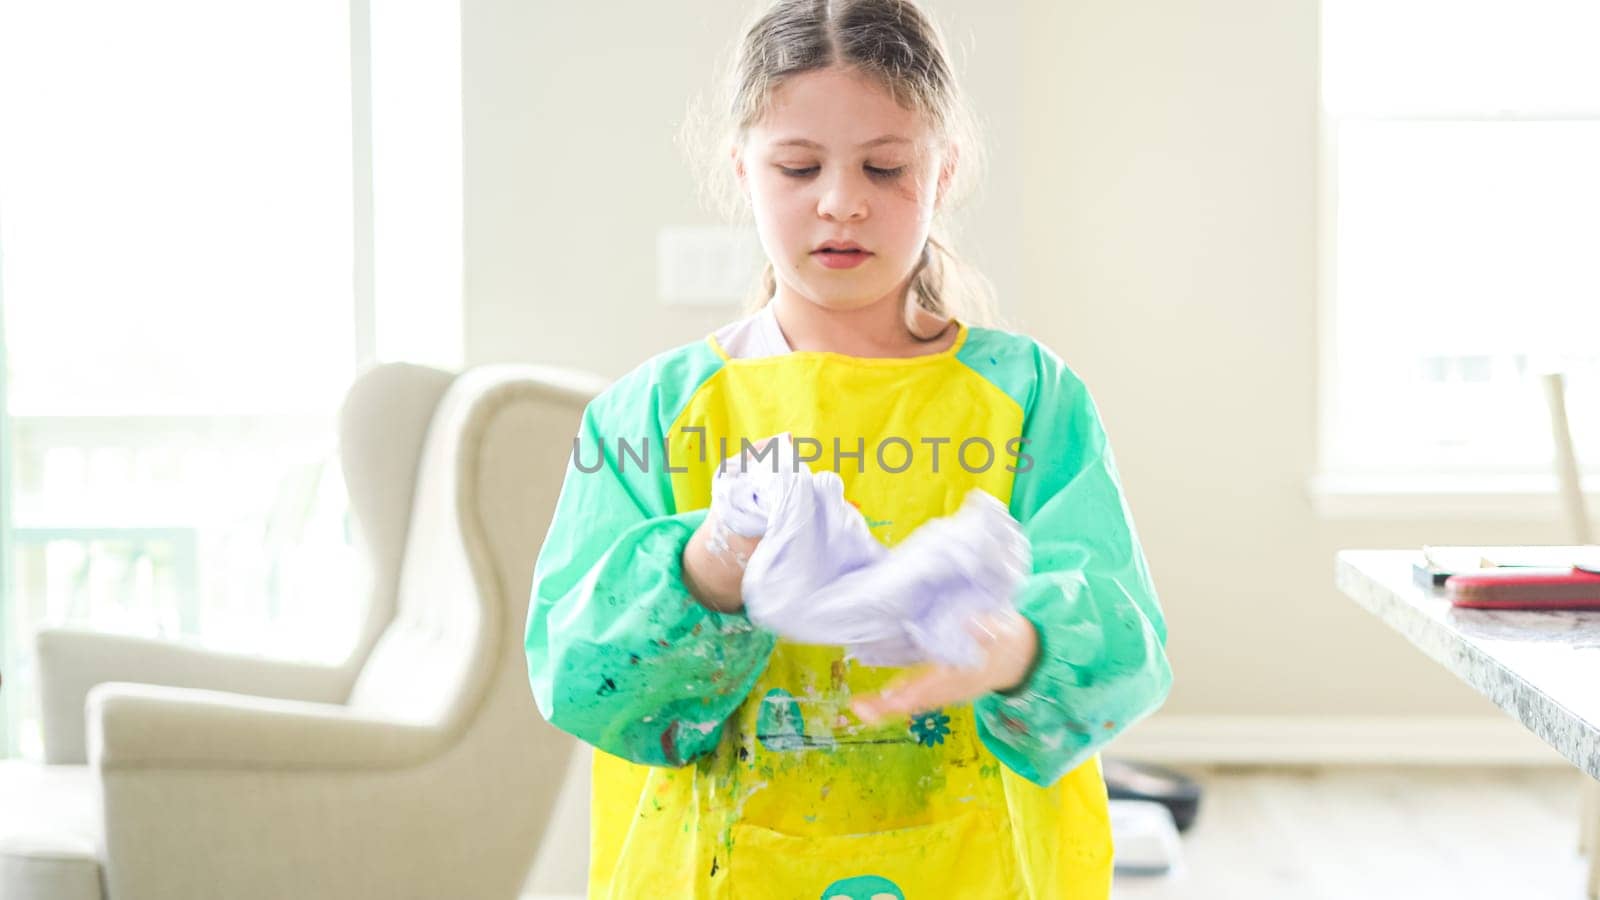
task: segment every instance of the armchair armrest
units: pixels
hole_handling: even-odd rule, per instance
[[[46,628],[36,633],[35,646],[39,677],[44,754],[46,763],[83,763],[87,760],[85,744],[85,700],[91,688],[100,682],[121,681],[194,688],[323,703],[342,703],[348,694],[350,678],[343,666],[328,666],[225,653],[168,641],[74,629]]]
[[[440,751],[446,740],[445,732],[437,727],[378,718],[343,705],[268,698],[205,690],[116,682],[98,685],[89,691],[87,706],[88,740],[92,763],[102,770],[146,768],[313,770],[402,768],[420,763]]]

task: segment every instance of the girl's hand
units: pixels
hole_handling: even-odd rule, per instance
[[[891,685],[879,694],[856,699],[851,706],[856,715],[869,725],[892,716],[913,714],[973,700],[992,692],[1012,690],[1021,685],[1031,673],[1038,654],[1038,635],[1032,623],[1013,609],[973,618],[967,627],[982,649],[982,662],[976,669],[937,665],[915,670],[908,678]]]
[[[743,608],[741,585],[747,563],[755,548],[761,542],[761,537],[744,537],[728,529],[713,512],[709,514],[692,536],[684,551],[682,564],[684,585],[702,605],[719,612],[734,613]]]
[[[683,581],[687,589],[702,605],[719,612],[734,613],[743,609],[742,579],[752,553],[761,540],[761,536],[745,536],[729,527],[726,517],[732,510],[724,506],[718,491],[714,487],[712,503],[706,518],[690,539],[682,558]],[[722,470],[744,472],[751,463],[750,451],[742,450],[722,463]],[[764,452],[780,435],[772,435],[749,448],[757,453]],[[754,510],[744,509],[738,511],[746,520]]]

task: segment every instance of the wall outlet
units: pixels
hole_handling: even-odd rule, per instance
[[[658,295],[663,303],[678,305],[735,305],[745,298],[757,279],[765,262],[758,238],[752,227],[676,225],[663,227],[658,233],[657,249]]]

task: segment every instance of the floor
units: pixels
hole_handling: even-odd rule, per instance
[[[1585,864],[1576,851],[1578,773],[1562,768],[1336,768],[1184,769],[1201,780],[1205,790],[1199,819],[1183,840],[1185,863],[1178,872],[1161,878],[1119,878],[1112,900],[1481,900],[1584,900]],[[570,888],[541,895],[540,900],[579,900]],[[582,855],[582,843],[564,849]]]
[[[1199,819],[1183,840],[1184,866],[1167,877],[1118,879],[1113,900],[1311,900],[1448,898],[1452,900],[1582,900],[1586,868],[1576,850],[1578,773],[1560,769],[1335,768],[1331,769],[1188,770],[1205,788]]]

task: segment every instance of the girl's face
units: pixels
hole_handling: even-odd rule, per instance
[[[862,308],[891,295],[902,296],[928,237],[934,212],[951,170],[933,134],[917,113],[900,107],[878,83],[837,66],[792,76],[775,89],[769,114],[747,132],[745,143],[733,152],[736,173],[750,200],[762,245],[774,268],[779,293],[788,292],[830,309]],[[825,244],[855,245],[857,253],[832,253],[822,250]]]

